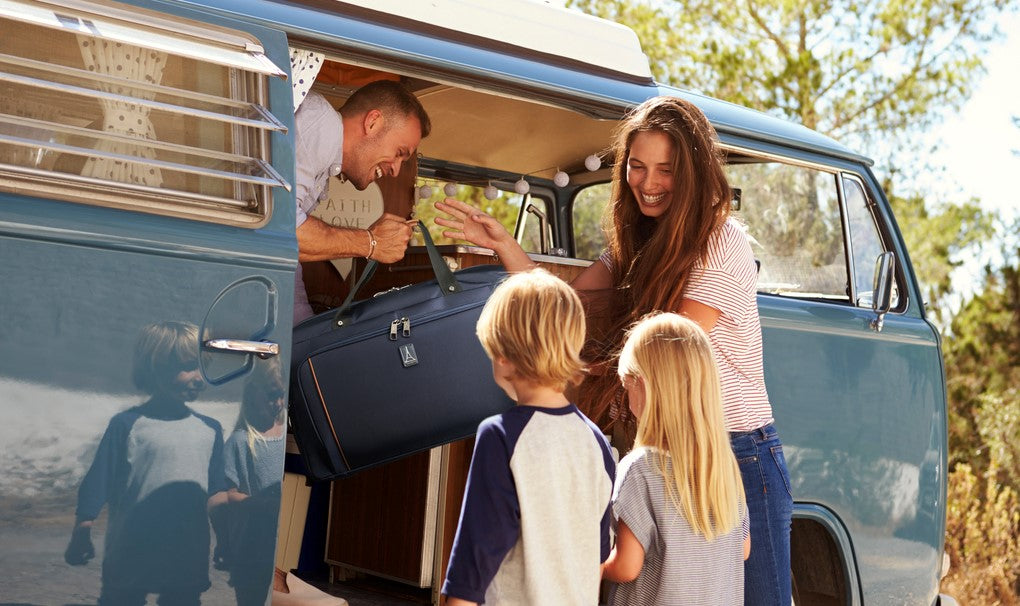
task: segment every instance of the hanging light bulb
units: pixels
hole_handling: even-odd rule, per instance
[[[432,195],[432,188],[429,184],[424,184],[419,188],[418,193],[418,197],[422,199],[429,199]]]
[[[519,194],[524,195],[528,193],[530,189],[530,185],[522,176],[514,185],[515,192]]]
[[[553,180],[554,184],[558,187],[565,187],[569,182],[569,175],[565,172],[560,170],[554,174]]]
[[[590,171],[594,171],[598,170],[601,166],[601,160],[596,154],[592,154],[587,157],[586,158],[584,163],[586,168]]]
[[[483,192],[484,197],[489,200],[493,200],[497,198],[499,194],[497,188],[490,183],[485,188]]]
[[[446,196],[451,197],[455,196],[457,192],[457,184],[454,182],[448,182],[444,187],[444,192]]]

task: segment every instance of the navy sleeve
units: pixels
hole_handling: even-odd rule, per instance
[[[581,413],[582,417],[592,430],[602,452],[605,469],[610,481],[610,487],[615,484],[617,467],[612,448],[600,428]],[[606,508],[600,523],[601,555],[601,561],[605,562],[611,552],[612,544],[611,528],[613,521],[613,513],[611,494],[606,503]]]
[[[612,502],[610,498],[607,502],[606,508],[600,524],[601,550],[601,561],[604,562],[608,559],[612,546],[612,539],[610,530],[613,520]],[[610,486],[615,485],[616,469],[616,463],[612,453],[612,449],[604,437],[600,432],[597,436],[602,447],[605,467],[610,479]]]
[[[127,463],[126,459],[127,437],[137,415],[126,412],[115,415],[111,419],[102,437],[92,463],[79,488],[76,512],[76,521],[95,520],[106,503],[114,500],[126,481],[127,475]]]
[[[520,512],[515,483],[509,466],[515,440],[506,433],[501,416],[485,420],[479,427],[469,472],[460,519],[442,592],[446,595],[480,603],[484,602],[485,592],[506,556],[517,542],[520,534]]]

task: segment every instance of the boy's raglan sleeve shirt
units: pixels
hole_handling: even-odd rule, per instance
[[[138,417],[131,410],[115,415],[110,421],[102,437],[92,463],[79,488],[76,516],[77,521],[94,520],[107,502],[113,502],[125,483],[127,476],[127,439],[134,421]]]
[[[446,595],[480,603],[484,601],[486,590],[507,555],[516,543],[520,534],[520,510],[516,488],[510,467],[510,459],[513,453],[513,441],[506,431],[502,417],[491,417],[479,426],[467,482],[461,516],[442,593]]]

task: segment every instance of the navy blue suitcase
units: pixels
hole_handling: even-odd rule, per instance
[[[337,479],[410,454],[474,435],[480,420],[508,409],[514,404],[493,380],[491,365],[475,333],[475,324],[488,297],[506,273],[499,265],[478,266],[451,273],[426,233],[426,244],[437,278],[352,303],[354,295],[375,269],[372,262],[342,306],[304,321],[294,329],[289,413],[294,436],[312,480]]]

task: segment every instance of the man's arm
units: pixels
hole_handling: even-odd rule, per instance
[[[403,258],[411,233],[411,226],[403,219],[393,214],[385,213],[367,229],[334,227],[313,216],[309,216],[297,229],[299,261],[311,261],[358,257],[366,257],[385,263],[392,263]]]

